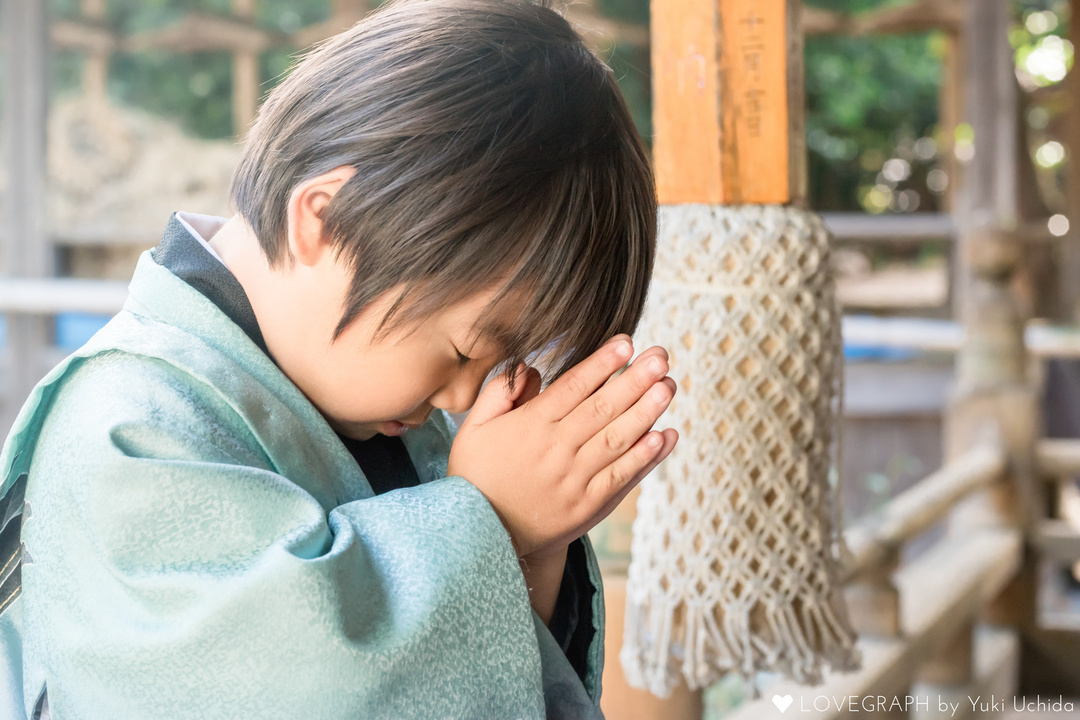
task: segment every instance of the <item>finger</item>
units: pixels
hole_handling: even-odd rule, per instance
[[[544,416],[553,421],[559,421],[576,408],[599,388],[609,376],[630,359],[633,349],[629,336],[624,333],[616,336],[582,362],[572,368],[546,388],[535,400],[534,405]]]
[[[523,380],[518,381],[522,383],[523,387],[520,395],[514,403],[514,408],[520,407],[534,398],[539,394],[542,384],[542,377],[539,371],[535,368],[528,366]]]
[[[668,369],[666,352],[657,347],[657,351],[644,353],[630,365],[627,371],[600,389],[566,416],[560,423],[560,431],[572,437],[582,438],[578,443],[583,444],[598,434],[606,433],[613,422],[641,399],[652,386],[663,378]],[[618,445],[623,450],[652,426],[650,422],[633,435],[623,439]]]
[[[676,430],[669,428],[660,432],[664,439],[660,450],[652,461],[647,465],[628,483],[598,511],[594,513],[581,525],[572,530],[566,537],[570,540],[575,539],[589,531],[613,512],[615,508],[625,500],[628,494],[664,460],[668,457],[678,441],[679,436]]]
[[[652,346],[638,355],[631,363],[620,368],[605,381],[605,386],[616,378],[623,374],[632,364],[640,362],[646,358],[654,356],[662,357],[666,363],[668,360],[668,353],[662,346]]]
[[[665,438],[661,433],[649,432],[640,436],[627,451],[618,456],[615,460],[592,475],[584,492],[585,497],[588,498],[587,506],[599,509],[603,508],[622,491],[637,484],[643,476],[642,471],[656,459],[664,446]]]
[[[484,386],[472,408],[466,421],[474,425],[482,424],[509,411],[514,408],[516,400],[520,397],[527,383],[521,382],[522,374],[526,370],[523,362],[516,368],[498,375]],[[509,388],[509,375],[513,372],[518,372],[518,379],[512,393]]]
[[[679,437],[677,431],[671,427],[662,431],[663,443],[660,450],[651,462],[638,472],[637,476],[613,497],[590,521],[589,525],[584,531],[585,533],[613,512],[616,508],[636,486],[654,470],[662,461],[668,457],[675,446]]]
[[[644,358],[654,356],[654,355],[663,358],[666,362],[668,359],[668,352],[663,346],[654,345],[639,354],[633,362],[637,362]]]
[[[598,431],[580,448],[575,459],[575,464],[584,477],[591,477],[614,462],[629,451],[632,446],[648,433],[660,416],[665,411],[673,397],[673,393],[668,383],[660,379],[650,384],[646,392],[624,412]]]

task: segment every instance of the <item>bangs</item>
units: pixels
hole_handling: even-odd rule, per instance
[[[540,371],[547,385],[592,354],[617,333],[633,335],[642,314],[652,271],[655,240],[655,199],[651,182],[618,184],[618,178],[631,178],[647,169],[643,150],[637,167],[587,166],[567,175],[558,205],[544,214],[553,220],[539,242],[529,243],[529,251],[501,292],[490,304],[482,325],[485,333],[498,338],[500,327],[485,318],[496,318],[494,309],[513,296],[530,298],[522,319],[506,337],[506,357],[500,368],[507,371],[534,355],[532,362]]]
[[[405,290],[383,320],[389,330],[497,285],[501,288],[485,308],[471,335],[492,338],[502,350],[494,373],[510,371],[523,361],[538,368],[546,386],[589,356],[616,334],[633,335],[642,314],[652,271],[656,232],[656,202],[648,160],[626,113],[623,127],[625,141],[633,141],[631,153],[623,143],[613,152],[587,153],[550,180],[543,192],[535,192],[532,203],[513,212],[499,212],[464,243],[466,251],[456,253],[439,272],[432,273]],[[504,321],[506,307],[518,308],[512,322]],[[513,390],[515,377],[510,375],[510,386]]]

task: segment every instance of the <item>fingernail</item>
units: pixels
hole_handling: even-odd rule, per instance
[[[659,358],[654,357],[649,361],[648,366],[649,370],[653,373],[659,373],[663,372],[663,364]]]
[[[624,340],[617,343],[615,347],[615,353],[617,357],[624,360],[630,357],[632,352],[632,348],[630,344]]]
[[[652,390],[650,396],[655,402],[660,403],[666,402],[668,400],[668,396],[664,389],[664,388],[657,387]]]
[[[658,435],[653,434],[648,438],[647,442],[648,446],[652,447],[656,447],[660,446],[662,442],[662,438]]]

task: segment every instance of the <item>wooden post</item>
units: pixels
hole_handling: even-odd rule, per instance
[[[1067,200],[1067,216],[1069,220],[1069,232],[1061,239],[1060,252],[1056,254],[1062,263],[1058,274],[1066,319],[1080,324],[1080,72],[1070,72],[1066,80],[1070,102],[1067,115],[1068,145],[1070,152],[1068,163]],[[1075,42],[1080,36],[1080,0],[1071,0],[1070,37]]]
[[[954,211],[959,165],[955,152],[955,133],[961,121],[965,80],[964,74],[965,64],[963,60],[965,54],[961,33],[953,31],[946,35],[943,62],[943,80],[939,95],[938,147],[939,157],[939,168],[944,172],[948,183],[942,196],[941,209],[943,213]],[[952,281],[948,283],[948,295],[945,306],[954,308],[958,306],[956,281],[954,272]],[[949,258],[948,267],[952,269],[959,267],[957,244],[952,242],[948,247]]]
[[[259,54],[253,50],[246,49],[233,52],[233,125],[235,134],[239,137],[245,135],[255,118],[258,108],[260,80],[259,61]],[[232,0],[234,16],[253,23],[256,9],[256,0]]]
[[[659,201],[663,204],[707,203],[718,204],[799,203],[805,196],[805,163],[802,64],[802,36],[798,25],[798,0],[683,0],[679,2],[653,1],[651,18],[655,139],[654,154]]]
[[[48,16],[46,3],[9,0],[3,4],[5,85],[4,119],[8,180],[7,184],[1,261],[4,274],[10,277],[43,277],[52,274],[53,260],[46,227],[46,133],[49,78],[48,67]],[[3,430],[5,434],[30,389],[44,374],[43,353],[50,341],[51,325],[46,317],[8,314]]]
[[[1004,448],[1009,466],[1002,482],[959,503],[949,518],[948,532],[958,534],[983,525],[1028,529],[1038,504],[1034,462],[1035,442],[1041,433],[1038,394],[1029,377],[1023,313],[1009,286],[1023,259],[1022,239],[1016,233],[1018,211],[1016,82],[1008,36],[1011,13],[1009,0],[984,0],[968,5],[964,36],[967,88],[965,118],[974,130],[974,155],[964,167],[954,209],[959,235],[959,258],[957,280],[959,312],[965,324],[965,339],[957,357],[957,383],[946,417],[945,440],[946,461],[953,460],[979,443],[993,442]],[[918,676],[935,694],[963,696],[971,679],[972,626],[967,626]],[[991,601],[978,621],[1020,630],[1028,625],[1034,612],[1031,595],[1020,590],[1036,581],[1027,561],[1022,571],[998,597]]]
[[[107,84],[109,61],[109,55],[98,49],[87,52],[83,73],[83,87],[84,93],[96,107],[104,106],[107,101]],[[106,0],[82,0],[81,8],[83,17],[97,24],[103,24],[106,18]]]
[[[968,50],[966,74],[969,80],[965,114],[975,133],[975,154],[964,169],[956,206],[956,222],[959,232],[959,313],[966,326],[965,340],[957,356],[957,389],[946,426],[946,456],[954,459],[987,438],[987,433],[1005,446],[1010,462],[1010,482],[961,505],[956,517],[961,525],[989,522],[1025,527],[1034,506],[1033,455],[1039,428],[1035,391],[1028,378],[1023,316],[1009,285],[1023,259],[1022,240],[1016,235],[1016,83],[1007,36],[1010,19],[1009,0],[986,0],[969,6],[964,45]],[[982,504],[982,509],[972,513],[970,507]]]
[[[968,264],[972,254],[964,249],[969,243],[964,238],[978,228],[993,227],[1010,232],[1018,226],[1018,196],[1016,188],[1017,126],[1017,90],[1012,49],[1008,43],[1008,30],[1011,19],[1010,6],[1006,0],[979,0],[968,4],[961,40],[964,55],[961,73],[966,83],[964,119],[974,132],[974,154],[958,168],[954,181],[956,192],[952,199],[952,209],[958,233],[958,251],[953,281],[956,314],[962,314],[964,299],[969,293],[966,285],[974,275]]]
[[[845,596],[854,626],[860,636],[883,639],[897,638],[902,635],[900,593],[892,578],[900,563],[899,548],[892,548],[883,560],[853,580],[845,589]],[[863,715],[880,720],[906,718],[906,714],[893,709],[868,712]]]
[[[961,717],[970,715],[969,688],[974,678],[974,624],[968,621],[943,649],[917,669],[911,693],[914,697],[933,699],[915,713],[916,720],[943,720],[947,717]],[[945,701],[947,709],[943,711],[941,701]]]
[[[900,594],[892,579],[892,575],[899,566],[899,549],[894,547],[882,561],[852,581],[844,591],[853,622],[860,636],[866,635],[878,638],[895,638],[900,636]]]
[[[603,692],[601,704],[605,717],[622,720],[662,720],[701,719],[704,711],[703,694],[699,691],[691,691],[683,684],[676,688],[668,698],[658,698],[647,691],[629,686],[622,671],[619,655],[623,640],[626,602],[627,572],[623,569],[621,573],[609,571],[604,573],[605,621],[605,664],[602,682]]]
[[[964,79],[964,49],[960,36],[954,32],[946,35],[943,62],[943,80],[939,95],[939,136],[938,140],[939,164],[948,179],[948,185],[942,199],[942,210],[947,212],[953,209],[958,164],[955,154],[955,133],[962,114]]]

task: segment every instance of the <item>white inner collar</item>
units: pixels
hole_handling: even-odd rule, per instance
[[[177,212],[177,218],[190,233],[212,256],[224,265],[225,263],[208,242],[227,222],[227,218],[187,212]]]

